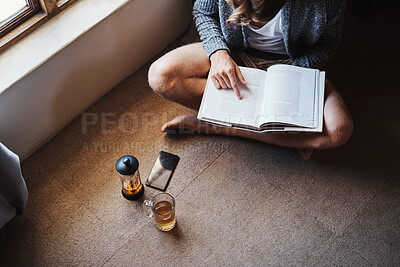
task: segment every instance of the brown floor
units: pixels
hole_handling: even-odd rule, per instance
[[[343,40],[340,48],[327,69],[328,78],[333,82],[346,100],[355,121],[355,132],[349,143],[342,147],[326,151],[316,151],[311,161],[304,161],[294,150],[237,138],[188,134],[167,136],[158,132],[161,125],[178,114],[195,112],[163,100],[150,90],[147,83],[148,64],[132,75],[84,113],[89,118],[97,117],[99,122],[86,128],[81,116],[22,164],[30,195],[26,213],[15,218],[0,231],[0,266],[111,266],[120,265],[133,266],[176,265],[180,266],[215,265],[253,266],[266,265],[400,265],[400,167],[398,154],[400,146],[400,85],[398,44],[393,33],[399,32],[398,11],[386,10],[367,20],[357,20],[348,10]],[[160,149],[180,155],[181,159],[167,191],[176,197],[178,225],[169,233],[160,232],[142,213],[142,201],[159,192],[146,186],[144,198],[138,201],[126,201],[120,194],[120,185],[115,169],[115,162],[121,155],[132,154],[139,158],[142,180],[146,179]],[[196,35],[191,32],[175,45],[196,40]],[[101,123],[103,117],[112,124]]]

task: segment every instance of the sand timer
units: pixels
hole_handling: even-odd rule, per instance
[[[122,194],[126,199],[131,200],[137,199],[143,195],[144,189],[143,185],[140,178],[139,169],[139,164],[138,160],[134,157],[130,155],[126,155],[120,158],[119,158],[116,164],[116,168],[119,174],[121,180],[122,186]]]

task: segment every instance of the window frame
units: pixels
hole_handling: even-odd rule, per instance
[[[2,25],[0,25],[0,36],[3,36],[31,17],[36,13],[40,11],[41,7],[39,1],[40,0],[25,0],[27,5],[9,17],[9,18],[4,21],[2,21]]]
[[[16,42],[24,37],[44,23],[46,22],[59,13],[71,4],[77,0],[26,0],[27,6],[18,11],[9,18],[5,20],[7,22],[2,26],[0,28],[0,53],[1,53]]]

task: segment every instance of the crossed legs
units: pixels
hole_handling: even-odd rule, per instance
[[[164,132],[171,129],[184,128],[193,131],[211,134],[218,134],[238,136],[272,144],[277,145],[297,148],[299,152],[305,159],[309,159],[313,149],[326,149],[339,146],[347,142],[351,135],[353,130],[353,123],[348,110],[342,98],[330,82],[326,80],[326,85],[324,111],[324,129],[322,133],[257,133],[213,125],[202,121],[197,120],[196,116],[191,116],[185,115],[177,117],[171,121],[164,124],[160,130]],[[196,110],[199,108],[203,92],[205,87],[207,74],[210,68],[210,63],[206,53],[199,42],[178,48],[168,53],[153,63],[149,70],[149,83],[151,87],[156,93],[165,98]]]
[[[172,51],[160,58],[151,65],[148,73],[149,85],[156,93],[165,98],[196,110],[200,107],[201,100],[206,83],[206,77],[210,68],[210,63],[207,55],[200,42],[189,45],[183,46]]]

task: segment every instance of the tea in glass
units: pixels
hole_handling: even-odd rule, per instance
[[[143,204],[146,215],[150,217],[154,217],[155,225],[156,223],[157,228],[163,231],[167,231],[172,230],[176,223],[175,210],[175,200],[170,194],[166,193],[162,193],[157,195],[151,200],[145,200]]]
[[[165,231],[169,230],[173,228],[175,224],[175,211],[172,203],[171,203],[167,201],[161,201],[156,204],[153,208],[153,212],[155,213],[154,219],[156,224],[159,229]]]

